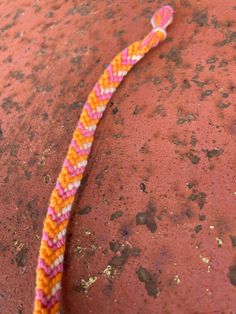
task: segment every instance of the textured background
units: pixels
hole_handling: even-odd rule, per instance
[[[84,182],[74,206],[68,239],[63,295],[64,313],[126,314],[163,313],[191,314],[196,313],[236,313],[236,201],[236,145],[235,83],[236,63],[235,0],[169,1],[176,10],[174,23],[168,30],[168,40],[149,53],[128,76],[113,98],[96,133],[96,137]],[[119,51],[132,42],[142,38],[151,28],[149,20],[152,14],[164,1],[121,0],[77,1],[56,0],[52,1],[1,0],[0,5],[0,197],[0,313],[5,314],[13,313],[20,314],[31,313],[34,294],[35,269],[43,221],[49,197],[68,147],[71,136],[87,96],[103,69]]]

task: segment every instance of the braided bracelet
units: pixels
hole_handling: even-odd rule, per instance
[[[36,287],[34,309],[33,314],[46,314],[59,313],[60,307],[61,284],[66,241],[66,234],[72,206],[77,190],[80,185],[87,162],[93,140],[93,136],[97,125],[102,116],[106,106],[119,85],[131,68],[148,53],[151,48],[155,47],[166,38],[166,27],[172,22],[173,16],[173,9],[169,6],[164,6],[152,16],[151,23],[153,28],[149,34],[142,40],[134,43],[115,56],[115,57],[99,79],[90,93],[81,113],[80,119],[74,133],[65,159],[54,189],[51,195],[43,229],[36,273]]]

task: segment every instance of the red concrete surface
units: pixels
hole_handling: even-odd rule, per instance
[[[182,0],[169,2],[176,10],[174,23],[168,30],[168,40],[149,53],[128,76],[113,98],[98,128],[85,179],[74,205],[69,233],[63,284],[63,313],[141,314],[145,313],[207,314],[211,313],[236,314],[236,201],[236,145],[235,83],[236,65],[235,0],[195,1]],[[165,1],[104,1],[57,1],[1,0],[0,5],[0,61],[1,67],[0,90],[0,191],[1,195],[0,250],[0,314],[31,313],[34,294],[35,269],[43,221],[49,198],[84,101],[103,69],[120,50],[135,40],[140,39],[152,28],[149,21],[152,14]]]

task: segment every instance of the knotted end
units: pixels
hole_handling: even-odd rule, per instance
[[[167,36],[166,29],[168,25],[170,25],[173,19],[173,15],[174,11],[172,7],[168,5],[164,6],[156,12],[154,14],[151,19],[151,23],[153,27],[153,28],[149,34],[145,37],[140,47],[144,47],[145,51],[146,52],[150,50],[152,48],[157,46],[159,42],[165,40]]]
[[[166,30],[167,26],[168,26],[172,23],[173,19],[173,15],[174,11],[172,7],[168,5],[167,5],[165,6],[164,6],[156,12],[154,14],[151,19],[151,23],[153,27],[153,32],[158,33],[160,40],[165,40],[167,36]]]
[[[173,17],[174,11],[172,7],[168,5],[164,6],[156,12],[154,14],[151,19],[151,23],[154,29],[154,30],[159,29],[165,30],[172,22],[173,21]]]

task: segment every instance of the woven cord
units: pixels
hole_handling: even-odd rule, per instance
[[[61,286],[66,240],[66,234],[72,206],[77,190],[80,185],[93,141],[93,136],[97,125],[102,116],[106,106],[117,88],[126,75],[135,64],[152,48],[158,45],[158,43],[166,38],[166,33],[165,28],[172,22],[173,10],[170,6],[164,6],[154,14],[151,21],[153,28],[149,34],[142,40],[134,43],[125,49],[115,57],[99,79],[90,93],[84,106],[77,126],[75,130],[65,159],[54,189],[50,197],[49,205],[44,223],[37,268],[36,273],[36,288],[33,314],[50,314],[59,313],[60,307]]]

